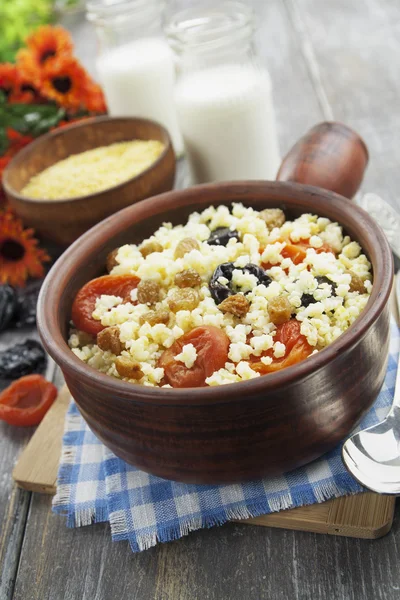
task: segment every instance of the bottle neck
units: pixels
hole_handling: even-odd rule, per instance
[[[136,39],[143,37],[154,37],[163,35],[163,20],[165,4],[162,0],[88,0],[86,5],[87,11],[87,19],[94,24],[101,47],[112,47],[124,45]]]
[[[249,61],[253,56],[253,36],[254,28],[253,13],[249,7],[239,2],[231,1],[223,1],[205,8],[190,8],[179,12],[172,17],[166,27],[166,32],[169,43],[175,54],[178,67],[184,70],[190,70],[231,63],[237,64]]]

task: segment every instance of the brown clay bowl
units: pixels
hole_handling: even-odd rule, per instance
[[[345,438],[374,402],[385,377],[389,339],[389,298],[393,277],[392,254],[383,232],[363,210],[332,192],[301,184],[273,182],[237,182],[197,186],[188,190],[170,192],[134,205],[107,219],[84,235],[66,251],[51,270],[41,290],[38,312],[39,331],[46,349],[62,369],[68,386],[90,428],[118,456],[143,470],[168,479],[187,482],[218,483],[248,480],[266,475],[280,474],[310,462],[332,448]],[[291,217],[307,212],[313,212],[341,223],[352,238],[359,241],[372,262],[374,273],[374,286],[368,305],[354,324],[330,346],[304,361],[279,372],[248,381],[219,387],[187,389],[165,389],[145,387],[121,381],[100,373],[80,361],[69,349],[66,342],[72,302],[77,290],[87,281],[103,273],[106,256],[115,247],[131,242],[139,242],[166,221],[182,224],[191,212],[203,209],[212,204],[229,204],[233,201],[240,201],[257,209],[280,207]]]
[[[146,198],[173,189],[175,173],[175,157],[171,141],[166,129],[157,123],[146,119],[122,117],[114,118],[105,116],[86,120],[68,127],[53,131],[41,137],[18,153],[5,170],[3,176],[3,185],[9,201],[15,212],[27,226],[33,227],[42,237],[62,246],[67,246],[95,224],[119,210]],[[155,139],[165,143],[165,149],[161,155],[148,169],[127,181],[100,192],[75,198],[53,201],[35,199],[22,195],[20,192],[32,177],[57,162],[71,155],[114,143],[135,139]]]

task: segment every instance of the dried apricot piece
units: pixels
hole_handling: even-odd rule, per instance
[[[224,331],[214,326],[202,326],[193,329],[180,338],[168,349],[164,351],[158,361],[158,366],[164,368],[164,376],[166,381],[174,388],[184,388],[201,387],[205,385],[206,378],[210,376],[216,371],[223,368],[228,359],[228,350],[230,341]],[[175,356],[181,353],[183,346],[187,344],[191,344],[195,347],[197,355],[195,362],[191,368],[186,367],[182,362],[175,360]]]
[[[57,395],[57,388],[50,382],[46,380],[41,375],[35,374],[22,377],[13,383],[0,394],[0,419],[12,425],[23,426],[33,426],[39,424],[54,401]]]
[[[92,316],[96,303],[96,299],[103,295],[113,295],[121,297],[124,299],[129,298],[130,292],[138,286],[140,279],[134,275],[106,275],[101,277],[94,279],[85,284],[78,292],[75,298],[72,306],[71,315],[72,320],[76,328],[87,333],[95,335],[104,328],[100,321],[94,319]]]
[[[290,320],[278,326],[274,338],[274,342],[280,342],[285,345],[285,353],[283,357],[278,359],[274,357],[271,349],[266,352],[261,356],[269,356],[272,360],[271,364],[267,365],[261,362],[261,357],[251,356],[250,363],[252,369],[261,374],[265,374],[283,369],[287,367],[295,364],[303,360],[309,356],[314,349],[308,342],[305,336],[301,332],[301,323],[295,319]]]

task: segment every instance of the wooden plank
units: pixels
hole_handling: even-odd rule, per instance
[[[12,473],[13,478],[20,487],[29,491],[52,494],[56,492],[56,483],[62,444],[62,437],[64,429],[65,416],[70,400],[69,390],[64,385],[54,403],[38,427],[22,453]]]
[[[344,497],[325,502],[321,504],[308,506],[262,516],[244,521],[242,523],[271,527],[299,530],[327,534],[369,539],[375,539],[387,535],[392,525],[395,506],[395,498],[390,496],[383,496],[372,493],[364,493],[353,496]]]
[[[364,191],[376,192],[400,211],[400,173],[398,167],[398,141],[400,134],[400,113],[398,109],[398,100],[400,96],[399,60],[400,52],[400,4],[391,0],[339,0],[322,3],[318,0],[285,0],[298,34],[302,39],[303,55],[310,73],[316,71],[319,84],[323,89],[329,112],[335,118],[355,128],[364,138],[370,150],[370,163],[363,186]],[[305,45],[308,49],[308,55],[304,51]]]
[[[400,516],[400,506],[397,510],[397,525],[386,537],[373,541],[235,524],[194,532],[179,541],[159,545],[145,552],[133,555],[125,542],[112,543],[108,525],[95,525],[76,530],[66,529],[63,518],[50,515],[51,499],[47,496],[34,494],[21,559],[20,569],[13,600],[68,600],[78,598],[94,600],[125,598],[133,600],[258,600],[265,598],[276,600],[305,600],[311,598],[322,600],[398,600],[400,585],[400,553],[398,521]]]
[[[25,491],[16,488],[10,475],[19,454],[29,440],[35,428],[24,428],[14,427],[0,421],[0,558],[0,598],[6,600],[12,597],[18,563],[30,501],[31,494]],[[0,350],[21,342],[28,337],[38,339],[37,333],[27,330],[3,332],[0,337]]]

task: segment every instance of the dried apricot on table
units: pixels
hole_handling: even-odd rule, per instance
[[[200,387],[205,386],[205,379],[224,366],[228,359],[228,350],[230,341],[224,331],[213,326],[202,326],[193,329],[180,338],[168,349],[164,351],[158,361],[158,367],[164,368],[164,375],[166,382],[175,388],[183,388]],[[175,360],[175,357],[181,353],[183,346],[191,343],[195,349],[197,354],[195,362],[191,368],[186,367],[182,362]]]
[[[96,299],[103,295],[112,295],[121,297],[124,299],[129,299],[131,291],[137,288],[140,281],[139,277],[132,275],[107,275],[94,279],[85,284],[78,292],[73,302],[71,314],[73,323],[77,329],[96,336],[104,327],[100,321],[95,320],[92,316],[96,303]]]
[[[14,382],[0,394],[0,419],[12,425],[25,426],[33,426],[39,424],[57,396],[57,388],[51,383],[45,380],[43,376],[35,374],[22,377],[18,380]]]

